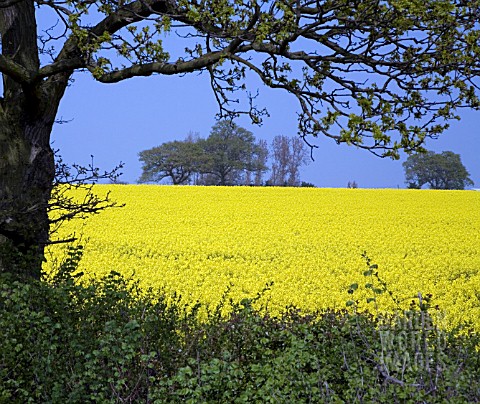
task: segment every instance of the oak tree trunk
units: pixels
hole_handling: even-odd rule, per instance
[[[29,83],[3,73],[3,95],[0,99],[0,272],[9,272],[22,279],[40,277],[45,247],[49,239],[49,224],[47,210],[55,172],[54,156],[50,144],[50,136],[60,100],[64,93],[71,71],[53,76],[46,80],[31,80]],[[39,69],[39,63],[34,5],[32,1],[22,1],[0,11],[0,32],[2,44],[2,55],[16,62],[34,75]]]
[[[11,272],[20,278],[30,277],[39,278],[44,249],[49,239],[49,225],[47,211],[55,170],[53,154],[49,142],[51,128],[43,122],[36,120],[32,121],[25,111],[19,111],[13,116],[4,116],[0,118],[0,237],[1,252],[0,257],[0,270]]]

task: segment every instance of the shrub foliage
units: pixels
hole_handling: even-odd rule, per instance
[[[114,272],[86,284],[75,271],[80,252],[72,249],[69,259],[48,282],[19,283],[3,275],[0,284],[0,328],[2,335],[0,350],[0,402],[129,402],[186,403],[263,402],[287,403],[296,402],[476,402],[480,400],[480,360],[478,352],[480,338],[475,333],[442,330],[434,326],[429,305],[423,304],[399,316],[378,316],[353,310],[331,310],[306,314],[293,307],[286,308],[283,315],[272,317],[265,308],[256,308],[256,298],[236,302],[228,299],[228,292],[218,306],[200,315],[200,304],[185,305],[179,296],[169,296],[161,291],[140,289],[137,283]]]

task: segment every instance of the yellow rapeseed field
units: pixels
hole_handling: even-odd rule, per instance
[[[347,294],[348,286],[357,281],[360,286],[369,281],[362,274],[367,268],[361,253],[366,252],[391,290],[404,302],[406,308],[417,292],[433,294],[433,303],[444,309],[449,326],[468,320],[480,327],[480,192],[465,191],[387,190],[343,189],[167,186],[132,185],[103,185],[95,187],[99,196],[110,190],[113,198],[127,206],[108,210],[87,220],[67,223],[62,230],[64,235],[74,232],[82,237],[85,249],[80,269],[89,274],[104,275],[112,269],[128,276],[134,273],[144,286],[163,287],[167,291],[177,291],[186,301],[216,304],[231,283],[230,296],[235,300],[255,296],[268,282],[273,282],[271,290],[265,293],[262,302],[276,313],[291,304],[307,311],[329,307],[344,308],[346,301],[352,298],[363,301],[368,294],[362,287],[352,295]],[[48,272],[54,260],[62,257],[64,247],[56,245],[49,248],[52,259],[45,267]],[[393,301],[383,294],[379,300],[380,309],[394,308]]]

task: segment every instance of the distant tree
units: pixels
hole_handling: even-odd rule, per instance
[[[353,189],[358,188],[358,185],[355,180],[351,182],[349,181],[347,185],[347,188],[349,188]]]
[[[289,137],[282,135],[276,135],[272,142],[272,156],[273,160],[271,169],[272,173],[269,182],[270,185],[279,186],[300,186],[300,167],[308,163],[308,151],[305,142],[299,137]]]
[[[273,163],[272,161],[271,176],[269,182],[270,185],[277,186],[286,186],[287,184],[288,166],[290,157],[289,146],[289,137],[281,135],[274,136],[271,146]]]
[[[314,188],[316,187],[313,183],[302,181],[300,185],[300,187],[309,187]]]
[[[150,149],[139,152],[139,159],[143,164],[142,168],[143,172],[138,182],[159,182],[168,177],[174,185],[184,184],[188,183],[193,173],[198,170],[199,166],[203,160],[203,152],[198,142],[192,141],[171,141]]]
[[[466,186],[473,185],[473,181],[469,178],[469,174],[465,167],[461,161],[460,155],[449,151],[445,151],[439,154],[429,151],[423,154],[416,154],[409,156],[403,165],[405,171],[406,183],[409,188],[420,188],[425,185],[428,184],[431,189],[465,189]]]
[[[288,166],[288,176],[287,185],[292,186],[300,186],[300,167],[309,163],[308,154],[308,150],[306,144],[302,138],[297,136],[290,138],[290,158]]]
[[[228,120],[224,120],[218,122],[213,126],[209,137],[201,143],[205,156],[203,163],[200,168],[204,180],[206,185],[237,185],[245,181],[245,175],[249,172],[261,170],[263,166],[254,158],[261,152],[255,141],[254,135],[249,131]]]
[[[263,181],[263,175],[268,169],[267,163],[269,154],[268,148],[268,144],[266,140],[261,139],[257,143],[255,148],[255,152],[253,160],[253,175],[254,173],[253,181],[253,185],[257,186],[261,186]]]
[[[204,139],[200,136],[199,132],[197,132],[189,131],[186,138],[185,137],[185,142],[194,143],[198,143],[198,145],[197,145],[202,152],[202,162],[206,156],[203,154],[203,150],[201,144],[202,143]],[[194,185],[198,185],[201,181],[202,174],[200,173],[200,169],[201,161],[198,161],[197,164],[196,170],[192,173],[190,181]]]

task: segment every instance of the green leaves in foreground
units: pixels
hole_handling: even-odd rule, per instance
[[[257,402],[294,403],[311,402],[474,402],[480,400],[480,381],[479,336],[441,331],[433,325],[427,310],[412,310],[407,319],[397,317],[378,319],[367,313],[359,314],[331,310],[306,314],[294,308],[287,308],[281,317],[273,318],[251,306],[255,299],[245,299],[239,303],[228,301],[228,293],[218,309],[207,310],[207,317],[200,321],[198,304],[185,307],[176,296],[167,296],[160,291],[140,290],[137,284],[114,273],[81,287],[67,276],[73,267],[64,266],[60,277],[51,283],[23,284],[0,278],[0,326],[2,341],[0,348],[0,402],[119,402],[194,403]],[[230,315],[221,316],[224,307],[230,308]]]

